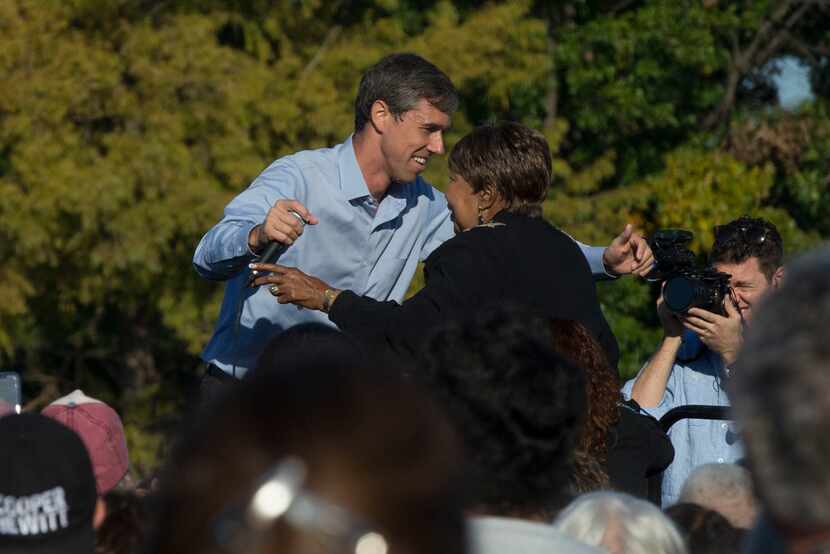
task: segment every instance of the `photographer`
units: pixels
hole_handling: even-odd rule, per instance
[[[684,313],[675,313],[668,309],[662,294],[657,303],[658,314],[664,330],[664,337],[658,349],[633,380],[627,382],[622,391],[652,415],[659,418],[673,408],[690,404],[720,406],[730,405],[725,390],[725,380],[742,344],[744,328],[751,320],[753,309],[768,292],[778,287],[783,275],[783,245],[780,235],[774,225],[764,220],[744,216],[725,225],[715,227],[715,238],[709,260],[715,270],[729,274],[729,293],[724,296],[720,314],[697,307],[690,308]],[[662,505],[667,506],[675,502],[685,480],[693,468],[703,463],[718,462],[734,462],[743,455],[735,431],[728,422],[696,419],[682,419],[671,427],[669,434],[676,452],[674,461],[664,472],[662,487]]]

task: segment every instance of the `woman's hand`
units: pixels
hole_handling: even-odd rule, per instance
[[[325,290],[332,288],[320,279],[306,274],[295,268],[291,268],[275,264],[253,263],[248,267],[262,274],[253,281],[253,286],[268,286],[269,290],[276,298],[280,304],[291,303],[305,308],[323,311],[326,304]]]

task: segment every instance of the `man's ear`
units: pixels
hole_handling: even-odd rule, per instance
[[[779,288],[783,280],[785,271],[783,265],[782,267],[777,268],[772,277],[771,282],[772,287],[775,289]]]
[[[370,111],[370,123],[378,134],[383,134],[389,122],[392,118],[392,114],[386,102],[382,100],[376,100],[372,105]]]

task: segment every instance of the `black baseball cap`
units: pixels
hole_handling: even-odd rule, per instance
[[[93,554],[95,546],[93,520],[97,499],[96,484],[89,455],[80,437],[72,430],[46,416],[34,413],[0,416],[0,519],[0,552],[7,554]]]

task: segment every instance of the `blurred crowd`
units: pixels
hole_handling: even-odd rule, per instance
[[[547,319],[518,306],[491,306],[472,321],[452,322],[432,332],[421,357],[405,362],[323,325],[306,324],[279,335],[267,346],[254,370],[197,407],[174,439],[162,471],[141,483],[132,478],[121,418],[109,406],[76,390],[37,413],[10,414],[0,418],[0,440],[4,446],[0,476],[0,552],[125,553],[152,552],[353,552],[357,554],[460,552],[572,552],[649,553],[830,552],[827,433],[829,398],[830,248],[809,253],[788,266],[786,280],[757,309],[726,383],[744,453],[735,463],[712,461],[692,467],[673,503],[662,505],[647,481],[678,461],[667,438],[656,460],[643,465],[641,446],[617,444],[627,436],[616,429],[631,416],[644,419],[638,432],[652,453],[662,431],[644,409],[634,412],[606,363],[591,364],[603,351],[583,326],[572,321]]]

